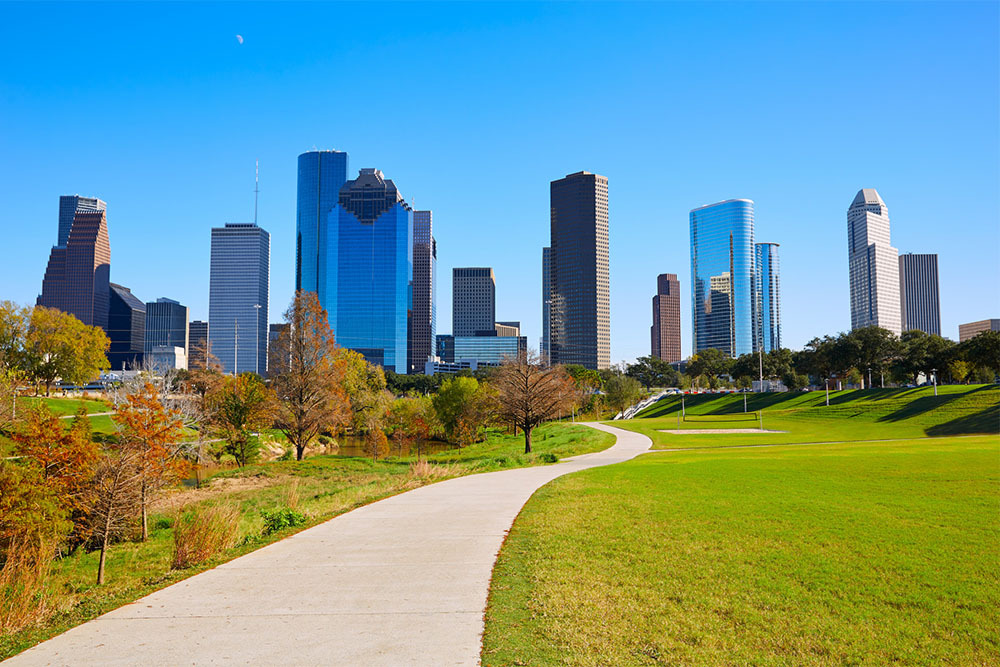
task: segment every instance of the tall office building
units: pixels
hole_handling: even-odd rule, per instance
[[[410,373],[422,373],[428,358],[434,356],[434,340],[436,333],[436,242],[433,236],[431,211],[413,211],[413,254],[412,309],[409,328],[408,365]]]
[[[453,312],[452,319],[454,336],[475,336],[479,333],[494,330],[496,317],[495,278],[492,268],[486,267],[453,268],[452,288],[453,292]]]
[[[940,335],[940,314],[937,254],[916,254],[908,253],[899,256],[899,269],[902,331],[919,330],[929,334]]]
[[[92,213],[106,211],[106,203],[97,198],[82,197],[78,195],[69,195],[59,197],[58,230],[57,247],[65,247],[68,241],[75,215],[79,212]]]
[[[402,374],[408,370],[408,313],[411,302],[413,213],[394,184],[377,169],[362,169],[356,179],[349,181],[341,188],[338,203],[330,214],[326,247],[326,266],[320,296],[339,345],[362,353],[368,361]]]
[[[692,336],[694,353],[710,348],[719,349],[733,358],[755,351],[754,320],[754,203],[748,199],[732,199],[696,208],[690,212],[691,257],[693,282],[692,305]]]
[[[190,352],[189,335],[188,308],[174,300],[162,297],[153,302],[146,303],[145,352],[151,352],[152,348],[162,346],[183,348],[186,355]]]
[[[756,324],[755,331],[756,341],[755,348],[761,349],[766,353],[781,348],[780,283],[779,244],[762,242],[755,244],[755,302]]]
[[[330,242],[337,243],[335,222],[331,222],[330,215],[339,200],[340,190],[348,180],[348,156],[346,152],[325,150],[327,151],[309,151],[298,156],[296,235],[296,290],[302,290],[316,292],[322,306],[329,310],[326,298],[328,286],[327,264],[330,259]],[[332,258],[336,261],[336,246],[334,246]]]
[[[551,362],[555,364],[578,364],[591,369],[604,369],[610,367],[610,322],[608,178],[582,170],[550,183],[550,330]]]
[[[105,209],[92,212],[76,211],[65,246],[54,246],[51,251],[42,286],[42,292],[37,301],[37,305],[58,309],[76,316],[85,324],[107,329],[110,293],[110,246]]]
[[[986,331],[1000,332],[1000,319],[993,318],[959,325],[959,342],[964,342]]]
[[[551,297],[551,285],[550,281],[551,265],[551,248],[545,246],[542,250],[542,334],[539,346],[540,353],[543,359],[548,359],[549,355]]]
[[[194,320],[189,323],[189,340],[188,363],[189,369],[205,369],[207,365],[208,343],[208,338],[209,326],[207,321]]]
[[[675,274],[660,274],[657,278],[657,294],[652,298],[653,322],[651,329],[651,355],[671,363],[682,360],[681,341],[680,298],[679,280]]]
[[[211,229],[211,240],[209,314],[208,338],[212,353],[221,365],[224,373],[254,372],[264,376],[267,360],[270,244],[268,232],[253,223],[226,223],[224,227]]]
[[[146,305],[133,295],[129,288],[110,282],[108,327],[107,334],[110,340],[110,345],[107,355],[111,371],[119,371],[140,368],[143,364],[146,318]]]
[[[899,335],[902,327],[898,251],[890,243],[890,223],[886,205],[875,189],[865,188],[858,192],[847,212],[852,329],[870,326],[879,326]]]

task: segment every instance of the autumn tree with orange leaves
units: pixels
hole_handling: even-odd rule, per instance
[[[118,427],[121,448],[134,451],[138,478],[138,490],[142,541],[148,540],[148,508],[153,492],[170,483],[179,481],[190,468],[190,463],[183,455],[186,450],[182,442],[183,431],[181,417],[176,413],[166,409],[160,400],[157,388],[151,382],[145,382],[133,392],[125,396],[125,400],[119,404],[114,419]]]
[[[315,293],[299,291],[284,315],[287,324],[271,347],[271,387],[277,399],[276,425],[295,448],[297,460],[301,460],[308,445],[321,433],[340,431],[351,419],[351,404],[344,387],[345,372],[348,361],[335,342],[334,333],[329,326],[327,313],[321,306]]]

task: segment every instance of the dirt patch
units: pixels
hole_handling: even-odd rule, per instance
[[[660,429],[659,432],[675,435],[708,434],[769,434],[786,433],[788,431],[742,428],[736,428],[734,429],[682,429],[666,430]]]
[[[265,477],[252,476],[248,477],[228,477],[213,479],[206,487],[187,489],[174,489],[163,491],[152,504],[151,510],[155,512],[169,512],[179,509],[185,505],[241,491],[259,489],[281,483],[286,477]]]

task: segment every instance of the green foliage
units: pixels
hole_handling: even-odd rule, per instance
[[[606,397],[608,403],[616,413],[620,412],[639,401],[642,394],[641,386],[638,380],[621,373],[615,373],[606,379],[604,384]]]
[[[635,364],[628,365],[624,374],[637,380],[648,390],[652,387],[675,387],[679,385],[679,374],[669,363],[655,356],[645,356],[637,359]]]
[[[261,516],[264,521],[263,535],[267,536],[287,528],[294,527],[304,524],[307,521],[305,515],[295,510],[288,508],[280,508],[275,510],[261,510]]]
[[[544,463],[555,463],[559,461],[558,457],[554,454],[550,452],[545,452],[538,455],[539,460]]]

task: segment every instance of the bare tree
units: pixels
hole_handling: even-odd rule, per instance
[[[284,316],[287,323],[272,346],[271,360],[273,369],[271,387],[278,401],[276,425],[295,447],[297,460],[301,460],[308,445],[322,432],[339,431],[351,418],[351,406],[344,387],[345,359],[336,345],[333,332],[329,327],[327,313],[320,305],[316,293],[299,291]]]
[[[94,489],[88,509],[94,537],[100,542],[100,554],[97,581],[99,585],[104,583],[106,554],[112,539],[118,535],[128,532],[139,509],[140,497],[142,451],[131,443],[123,443],[106,451],[97,465],[94,481]]]
[[[533,350],[505,360],[492,376],[491,383],[497,393],[500,416],[503,421],[513,423],[524,432],[526,454],[531,452],[531,432],[540,423],[565,413],[571,408],[578,395],[575,383],[561,366],[547,367]]]

